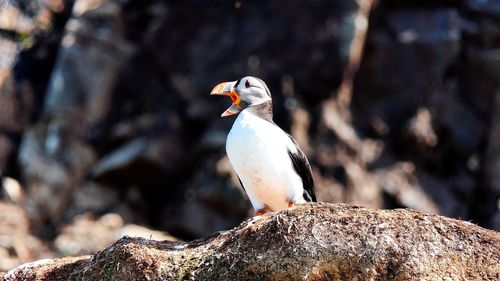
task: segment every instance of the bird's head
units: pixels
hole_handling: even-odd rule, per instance
[[[231,97],[232,104],[221,116],[223,117],[237,114],[246,108],[249,107],[272,101],[270,92],[266,84],[261,79],[250,76],[246,76],[236,81],[228,82],[224,82],[219,84],[213,88],[210,95],[219,95]]]

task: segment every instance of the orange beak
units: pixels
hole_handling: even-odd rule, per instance
[[[219,95],[226,96],[230,97],[232,101],[232,105],[223,113],[222,113],[221,117],[229,116],[234,115],[240,112],[241,111],[241,107],[240,105],[241,101],[239,96],[235,90],[234,87],[236,81],[232,81],[234,82],[227,82],[221,83],[214,87],[210,94],[211,95]]]

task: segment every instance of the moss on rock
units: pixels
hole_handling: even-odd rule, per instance
[[[35,280],[50,280],[46,276],[56,276],[61,280],[353,280],[433,280],[446,278],[456,280],[500,280],[500,234],[466,222],[435,215],[427,215],[413,210],[376,210],[339,204],[314,203],[296,206],[287,210],[248,220],[232,230],[217,233],[209,237],[191,242],[156,241],[140,238],[125,237],[91,258],[67,258],[40,266],[29,267]],[[4,281],[21,280],[16,273],[23,269],[10,271]]]

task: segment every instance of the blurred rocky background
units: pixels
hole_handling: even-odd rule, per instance
[[[141,236],[154,239],[193,239],[235,226],[252,214],[250,205],[233,172],[224,152],[225,138],[234,119],[218,117],[231,101],[208,96],[215,84],[253,74],[266,81],[273,94],[275,121],[295,137],[312,162],[318,200],[326,202],[344,202],[377,208],[410,208],[470,221],[500,231],[500,2],[493,0],[395,1],[391,0],[285,1],[235,1],[53,0],[0,0],[0,271],[6,271],[19,264],[40,258],[95,253],[123,235]]]

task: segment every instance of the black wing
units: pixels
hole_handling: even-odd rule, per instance
[[[296,148],[297,152],[293,154],[289,149],[288,153],[292,161],[294,168],[302,180],[304,192],[303,196],[306,201],[311,202],[317,202],[314,190],[314,180],[312,175],[312,171],[309,163],[305,155],[299,147],[295,140],[290,136],[289,136]]]
[[[246,193],[246,190],[239,176],[238,175],[238,179],[239,181],[241,186],[244,190]]]

